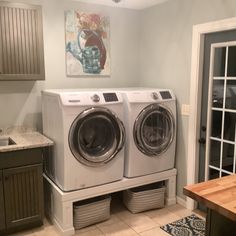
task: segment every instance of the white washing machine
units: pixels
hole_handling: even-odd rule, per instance
[[[90,187],[108,183],[122,179],[124,170],[124,151],[125,131],[123,123],[123,99],[121,94],[117,92],[111,91],[101,92],[103,91],[81,91],[49,90],[42,92],[43,133],[54,141],[54,148],[51,157],[45,160],[45,173],[64,191],[71,191]]]
[[[125,91],[121,91],[124,97],[126,110],[125,115],[126,140],[125,151],[125,167],[124,176],[129,178],[141,176],[163,171],[174,168],[175,160],[176,138],[176,98],[171,90],[145,89],[134,89],[136,90]]]

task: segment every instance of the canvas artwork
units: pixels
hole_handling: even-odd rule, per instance
[[[93,13],[87,13],[81,12],[77,10],[70,10],[65,13],[66,41],[66,60],[67,76],[88,76],[95,75],[110,76],[110,60],[109,51],[110,47],[109,43],[109,17],[102,15]]]

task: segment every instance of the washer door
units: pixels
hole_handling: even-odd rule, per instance
[[[142,152],[146,155],[151,156],[155,156],[162,153],[166,151],[173,140],[175,133],[175,122],[174,117],[172,113],[168,108],[163,105],[157,104],[151,104],[142,110],[142,111],[138,116],[135,122],[133,130],[133,134],[136,146]]]
[[[70,129],[69,136],[69,144],[71,151],[77,160],[82,163],[89,166],[97,166],[102,165],[112,160],[116,155],[122,148],[124,144],[125,136],[124,128],[123,124],[116,115],[109,110],[105,108],[99,107],[92,107],[82,112],[74,121]]]

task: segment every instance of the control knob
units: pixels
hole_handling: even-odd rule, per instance
[[[151,95],[151,96],[154,100],[158,100],[158,98],[159,98],[157,93],[155,92],[154,91]]]
[[[100,101],[100,97],[96,94],[94,94],[91,98],[93,102],[99,102]]]

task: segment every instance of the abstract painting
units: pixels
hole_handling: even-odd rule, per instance
[[[69,10],[65,12],[66,43],[66,68],[68,76],[88,76],[95,75],[110,76],[110,58],[109,53],[110,49],[109,28],[109,17],[100,14],[80,12],[79,10]]]

